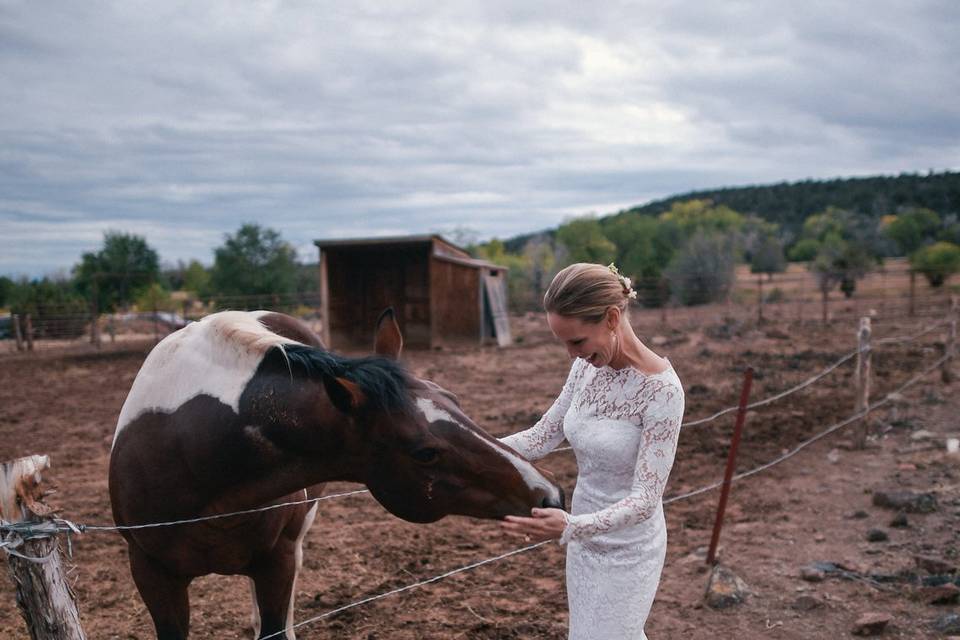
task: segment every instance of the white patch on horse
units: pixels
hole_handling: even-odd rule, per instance
[[[259,638],[261,629],[261,619],[258,601],[257,601],[255,584],[252,578],[248,578],[249,587],[252,600],[251,625],[254,633],[253,634],[254,638]]]
[[[302,544],[306,535],[313,523],[318,509],[319,503],[315,502],[305,516],[301,530],[295,543],[295,565],[294,574],[291,586],[291,595],[287,613],[285,633],[289,640],[296,640],[293,629],[294,621],[294,610],[296,591],[297,578],[302,566],[303,554]],[[305,498],[309,498],[308,492],[304,489],[304,494]]]
[[[252,377],[266,352],[273,347],[299,343],[273,333],[260,323],[258,318],[268,312],[251,312],[227,311],[210,315],[169,335],[150,352],[136,377],[120,413],[114,438],[114,444],[120,431],[143,413],[157,411],[172,412],[197,395],[205,394],[214,397],[232,408],[235,412],[239,410],[239,398]]]
[[[531,490],[540,489],[545,489],[551,494],[557,494],[556,490],[529,461],[517,455],[497,441],[486,438],[474,429],[457,421],[449,412],[439,406],[432,400],[420,397],[416,401],[417,406],[429,423],[441,420],[453,423],[482,441],[511,463],[520,474],[526,484]],[[555,495],[558,500],[559,495]]]

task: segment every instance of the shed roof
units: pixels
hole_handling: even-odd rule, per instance
[[[358,248],[428,244],[432,246],[432,256],[440,260],[477,268],[484,268],[506,272],[507,268],[485,260],[474,258],[464,249],[450,242],[437,234],[423,234],[419,235],[316,240],[313,243],[321,250],[325,249],[340,248],[347,249]]]

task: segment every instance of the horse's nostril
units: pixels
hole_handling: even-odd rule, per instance
[[[558,492],[555,497],[547,494],[542,498],[540,506],[542,508],[554,508],[565,509],[565,502],[563,489],[558,487]]]

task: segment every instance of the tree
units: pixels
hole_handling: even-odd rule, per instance
[[[733,236],[699,230],[675,256],[666,270],[672,293],[682,305],[704,304],[724,299],[731,289],[735,276],[736,255]]]
[[[812,238],[802,238],[793,245],[788,252],[790,261],[797,262],[807,262],[813,260],[816,256],[820,246],[820,242]]]
[[[705,199],[695,199],[674,203],[669,210],[660,216],[660,221],[675,223],[686,237],[690,238],[698,231],[703,231],[710,235],[717,234],[722,235],[741,230],[745,222],[744,216],[738,212],[724,205],[714,206],[713,200]]]
[[[194,259],[190,261],[184,270],[182,288],[200,298],[205,298],[209,297],[210,289],[210,273],[208,269],[202,265],[199,261]]]
[[[24,278],[14,283],[10,293],[9,303],[12,314],[31,315],[35,337],[62,337],[70,338],[82,335],[89,320],[89,308],[87,302],[79,295],[70,281],[46,278],[30,281]]]
[[[882,261],[883,250],[879,227],[874,221],[862,215],[834,207],[829,207],[822,212],[808,217],[803,226],[803,236],[794,248],[793,258],[801,246],[805,252],[815,251],[808,268],[815,273],[825,304],[827,295],[838,283],[845,296],[850,297],[855,292],[857,281],[865,275],[874,264]]]
[[[508,268],[507,278],[508,303],[510,308],[517,310],[531,310],[539,307],[538,293],[535,288],[530,275],[530,258],[524,255],[515,254],[507,251],[503,242],[495,238],[487,243],[476,248],[480,257],[494,263]]]
[[[783,245],[779,238],[773,235],[768,235],[759,239],[751,252],[750,261],[751,273],[766,274],[770,277],[775,273],[783,273],[786,269],[786,261],[783,250]]]
[[[946,242],[938,242],[914,252],[911,258],[911,266],[926,277],[931,287],[941,287],[947,279],[954,274],[960,272],[960,246]]]
[[[8,277],[4,276],[0,276],[0,307],[6,306],[14,289],[15,285],[14,281]]]
[[[585,262],[605,264],[614,261],[618,247],[606,237],[600,224],[596,218],[589,216],[570,220],[557,229],[557,240],[568,249],[570,263]]]
[[[903,256],[910,256],[923,247],[932,244],[936,239],[941,227],[940,217],[933,211],[928,209],[916,207],[906,210],[895,216],[886,217],[880,222],[883,233],[894,241]]]
[[[135,292],[157,281],[159,274],[159,259],[156,251],[149,246],[143,237],[109,230],[104,236],[104,244],[101,251],[84,253],[79,264],[74,266],[73,272],[78,290],[88,299],[95,303],[98,312],[109,312],[132,303]]]
[[[211,274],[210,285],[213,292],[221,296],[291,294],[296,291],[298,268],[295,249],[283,240],[277,231],[254,224],[245,224],[233,235],[227,234],[223,245],[215,249],[215,259]]]
[[[170,292],[163,287],[160,283],[156,282],[149,285],[137,293],[136,300],[136,305],[139,310],[143,312],[151,312],[155,310],[167,311],[172,309],[173,305]]]

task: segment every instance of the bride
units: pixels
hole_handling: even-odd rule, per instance
[[[564,387],[553,405],[533,427],[501,440],[530,460],[541,458],[567,439],[575,453],[579,471],[570,514],[556,508],[533,509],[530,517],[507,517],[501,525],[509,532],[538,539],[558,538],[567,545],[566,576],[570,616],[569,639],[645,640],[644,626],[656,592],[665,557],[667,537],[661,498],[673,463],[684,407],[684,394],[679,378],[668,360],[657,355],[640,341],[627,319],[628,301],[636,296],[629,279],[619,274],[615,266],[578,263],[566,268],[556,275],[543,298],[548,324],[574,360]]]

